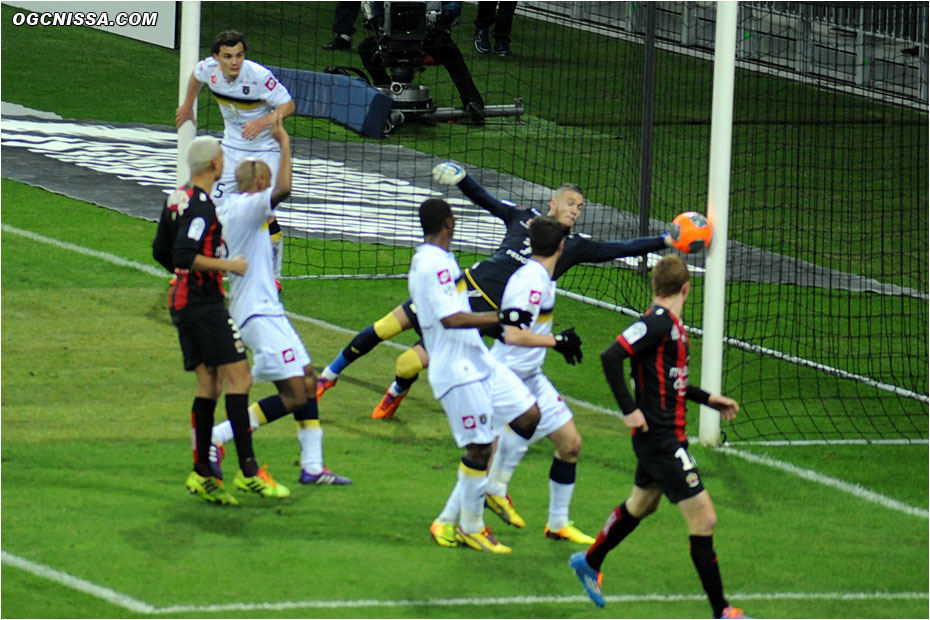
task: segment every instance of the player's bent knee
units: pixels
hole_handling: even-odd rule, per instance
[[[375,333],[381,340],[387,340],[399,334],[406,329],[401,323],[393,311],[374,323],[373,326]]]
[[[424,366],[421,359],[415,349],[411,348],[398,356],[395,367],[395,372],[397,376],[406,379],[411,379],[417,376],[423,370]]]

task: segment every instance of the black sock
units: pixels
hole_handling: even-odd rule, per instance
[[[213,476],[209,461],[209,454],[211,442],[216,400],[200,397],[195,397],[191,411],[192,425],[194,432],[194,468],[200,476]]]
[[[308,400],[305,406],[294,412],[294,417],[295,421],[314,420],[318,420],[319,418],[318,405],[315,397]]]
[[[395,381],[397,389],[399,393],[403,393],[409,390],[413,383],[417,380],[419,375],[414,375],[413,377],[407,378],[403,378],[399,376],[395,376]]]
[[[719,618],[728,604],[723,595],[723,587],[716,555],[713,546],[712,536],[705,536],[689,535],[691,556],[713,610],[713,617]]]
[[[280,418],[285,416],[289,413],[280,395],[273,395],[260,400],[258,404],[265,419],[265,424],[270,423]]]
[[[598,535],[595,542],[589,549],[587,553],[587,562],[595,571],[599,571],[601,566],[609,551],[615,547],[638,526],[641,520],[631,516],[628,512],[624,503],[614,509],[608,518],[604,526]]]
[[[227,416],[231,424],[241,470],[247,476],[254,476],[257,472],[257,466],[254,456],[248,411],[248,394],[226,394],[226,401]]]
[[[350,363],[369,352],[383,340],[375,333],[374,325],[369,325],[356,335],[343,350],[342,353],[346,361]]]
[[[576,463],[571,463],[554,457],[550,469],[549,476],[550,480],[559,484],[574,484],[576,476]]]

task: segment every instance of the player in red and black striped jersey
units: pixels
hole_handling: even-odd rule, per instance
[[[174,274],[169,295],[170,315],[178,331],[185,369],[197,373],[197,391],[191,412],[194,435],[194,468],[186,482],[187,489],[211,502],[229,504],[238,503],[225,490],[221,475],[212,469],[209,458],[215,407],[221,391],[225,386],[227,415],[233,427],[240,467],[235,483],[240,489],[259,493],[264,496],[283,497],[289,494],[287,489],[273,480],[264,468],[259,469],[253,452],[247,407],[251,376],[245,348],[238,329],[225,308],[222,280],[222,271],[244,274],[249,264],[243,257],[227,258],[220,225],[208,190],[223,171],[223,156],[219,140],[203,135],[192,142],[187,155],[192,175],[188,184],[173,193],[166,201],[153,245],[153,258]]]
[[[679,256],[669,255],[660,260],[653,271],[653,304],[644,316],[625,330],[601,355],[605,376],[623,413],[625,426],[631,429],[633,445],[637,460],[633,492],[627,500],[612,511],[593,545],[585,552],[574,554],[570,562],[586,591],[596,604],[604,606],[598,575],[606,555],[634,530],[642,519],[656,511],[663,494],[680,509],[688,525],[691,557],[712,606],[714,617],[745,617],[742,611],[729,605],[725,598],[712,537],[717,518],[712,501],[702,482],[695,462],[688,452],[688,443],[685,431],[685,400],[692,400],[717,409],[725,420],[733,420],[739,408],[737,401],[721,395],[712,395],[688,383],[689,341],[681,316],[690,288],[690,277],[686,264]],[[630,396],[623,370],[624,361],[631,358],[635,396]]]

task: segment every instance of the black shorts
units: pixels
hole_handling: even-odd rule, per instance
[[[676,504],[680,501],[697,495],[704,489],[696,463],[687,450],[688,442],[680,443],[673,437],[667,439],[648,437],[649,433],[638,433],[634,437],[633,446],[638,460],[635,475],[635,485],[642,488],[659,486],[671,503]]]
[[[171,317],[177,328],[186,371],[193,371],[198,365],[203,364],[208,367],[216,367],[241,361],[247,359],[246,348],[237,326],[222,303],[192,306],[180,311],[171,311]]]

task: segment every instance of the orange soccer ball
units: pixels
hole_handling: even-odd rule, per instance
[[[692,253],[709,249],[712,238],[712,230],[710,225],[702,214],[690,211],[676,216],[673,220],[669,234],[672,240],[672,246],[684,253]]]

